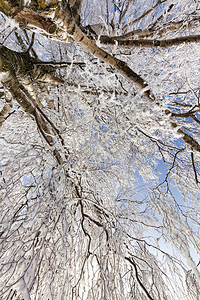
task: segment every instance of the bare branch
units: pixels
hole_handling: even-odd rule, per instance
[[[194,158],[194,154],[195,153],[191,152],[191,157],[193,169],[194,170],[195,180],[198,185],[199,182],[198,177],[195,165]]]
[[[116,41],[120,47],[130,48],[134,47],[153,48],[161,47],[162,48],[168,48],[174,46],[178,46],[182,44],[200,43],[200,35],[191,35],[189,36],[185,36],[162,40],[154,39],[146,39],[126,40],[121,40],[121,38],[104,36],[100,36],[100,41],[102,44],[109,45],[116,45]]]
[[[21,27],[27,27],[25,26],[29,23],[44,30],[49,33],[54,33],[56,30],[56,25],[50,18],[46,18],[39,14],[35,12],[24,7],[22,7],[16,11],[14,17],[17,22],[19,22]]]

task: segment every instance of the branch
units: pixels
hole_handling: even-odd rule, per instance
[[[194,172],[195,178],[196,183],[198,184],[199,182],[196,169],[194,159],[194,154],[195,153],[191,152],[191,156],[192,164]]]
[[[160,21],[161,17],[163,18],[163,14],[159,19],[157,19],[155,23],[150,25],[147,29],[142,30],[140,29],[136,29],[129,32],[125,34],[118,36],[119,37],[115,36],[117,38],[121,40],[126,40],[133,37],[137,34],[138,39],[151,38],[155,35],[161,37],[165,34],[169,34],[169,33],[177,31],[181,29],[182,31],[185,27],[186,30],[191,29],[197,26],[197,22],[199,22],[199,16],[196,16],[189,20],[172,21],[169,23],[157,25],[158,21]],[[166,12],[169,12],[174,5],[172,4],[167,10]]]
[[[30,56],[29,53],[22,53],[11,50],[4,46],[0,46],[0,60],[1,62],[0,71],[5,70],[3,71],[7,71],[14,76],[19,78],[28,79],[30,84],[34,81],[38,81],[43,82],[54,84],[62,84],[64,83],[62,79],[56,73],[56,68],[52,66],[44,66],[40,65],[41,61],[35,59]]]
[[[76,15],[80,15],[81,9],[82,4],[83,0],[69,0],[69,2],[68,0],[69,4],[71,7],[73,11]]]
[[[153,101],[155,100],[155,96],[151,93],[146,82],[136,73],[124,62],[114,57],[102,49],[97,46],[93,41],[86,36],[75,22],[71,16],[65,11],[60,10],[60,13],[58,17],[59,21],[63,22],[66,30],[77,44],[81,46],[92,54],[94,55],[115,68],[117,70],[129,80],[135,83],[141,89],[145,90],[144,94],[148,100]],[[197,141],[195,141],[192,137],[185,133],[182,129],[178,129],[177,133],[181,133],[183,141],[193,147],[196,151],[200,152],[200,146]],[[172,127],[177,127],[177,124],[171,123]]]
[[[37,80],[44,81],[51,78],[54,83],[54,78],[51,74],[47,74],[49,66],[45,67],[32,65],[34,61],[27,52],[25,56],[25,54],[16,52],[2,46],[0,49],[0,58],[1,66],[0,71],[5,71],[1,73],[1,82],[23,109],[27,113],[34,118],[41,133],[44,138],[49,145],[54,148],[53,152],[55,157],[59,164],[63,164],[63,160],[59,152],[55,147],[55,142],[53,137],[57,135],[63,147],[63,141],[61,136],[58,130],[50,120],[46,116],[43,112],[38,106],[38,99],[30,94],[28,90],[20,83],[20,79],[26,79],[26,86],[32,90],[32,80],[35,81]],[[49,70],[52,70],[52,66]]]
[[[0,127],[1,127],[3,123],[6,119],[12,107],[12,99],[11,95],[5,95],[5,101],[6,101],[3,108],[0,112]]]
[[[65,61],[59,62],[49,61],[47,62],[37,61],[33,63],[36,65],[44,65],[51,66],[55,67],[56,65],[56,69],[63,68],[67,66],[71,66],[76,65],[83,67],[87,66],[86,65],[86,63],[82,62]]]
[[[125,6],[125,3],[123,3],[122,11],[120,12],[119,23],[120,25],[129,7],[130,3],[130,2],[129,0],[125,8],[124,8],[124,4]],[[123,11],[123,7],[124,9]]]
[[[160,47],[164,48],[168,48],[173,46],[177,46],[183,44],[196,43],[200,42],[200,35],[192,35],[188,36],[178,37],[175,38],[163,40],[155,39],[147,39],[127,40],[121,40],[121,37],[116,37],[100,36],[100,42],[105,45],[116,45],[116,41],[118,46],[128,48],[136,47],[155,48]]]
[[[71,37],[75,43],[79,45],[85,49],[98,58],[112,66],[117,70],[130,81],[134,82],[141,90],[144,90],[144,94],[147,99],[151,101],[155,100],[154,95],[150,91],[147,84],[142,77],[141,77],[130,68],[127,63],[118,59],[96,45],[96,43],[86,36],[77,24],[72,16],[69,6],[63,11],[59,6],[57,13],[57,20],[62,23],[64,28]],[[185,133],[182,129],[178,129],[178,132],[182,134],[182,139],[196,150],[200,152],[200,146],[197,141],[195,141],[192,137]],[[151,40],[145,43],[153,43],[160,47],[160,43],[174,44],[174,39],[171,39],[172,40],[158,41],[156,43]],[[43,19],[38,18],[37,26],[45,28],[41,23],[43,23]],[[175,39],[182,42],[185,37],[180,37],[182,38]],[[191,36],[191,40],[197,38],[197,36]],[[176,123],[172,123],[172,127],[177,127]],[[48,76],[47,72],[45,72],[43,77]],[[136,43],[141,41],[139,41],[132,41]],[[29,109],[28,107],[24,109]]]
[[[140,286],[145,293],[148,298],[148,299],[153,300],[154,300],[149,293],[142,282],[141,281],[139,277],[136,263],[133,261],[134,260],[127,257],[125,257],[125,261],[126,259],[134,268],[137,281]]]
[[[14,19],[18,22],[20,23],[21,27],[25,27],[28,23],[40,28],[44,30],[49,33],[53,33],[56,31],[57,27],[53,20],[49,18],[47,18],[31,10],[24,7],[20,7],[15,13]]]
[[[178,129],[177,132],[181,134],[183,141],[197,151],[200,152],[200,144],[192,137],[186,133],[181,129]],[[172,122],[172,127],[177,127],[177,124],[173,123]]]
[[[148,100],[153,101],[155,97],[150,91],[147,84],[142,77],[132,70],[127,64],[127,63],[116,58],[102,49],[97,46],[95,42],[88,38],[83,32],[77,24],[77,21],[73,18],[70,6],[62,7],[59,6],[55,14],[57,20],[62,22],[65,29],[75,42],[82,47],[98,58],[112,66],[117,70],[130,81],[134,82],[141,90],[144,90],[144,94]],[[24,7],[23,7],[16,11],[15,20],[24,24],[25,25],[29,23],[41,28],[49,33],[53,33],[56,29],[56,25],[53,21],[42,16],[35,12]],[[81,3],[83,1],[78,1],[77,3]]]
[[[148,10],[143,14],[139,17],[134,20],[126,25],[122,28],[123,31],[127,29],[129,27],[133,25],[142,19],[149,14],[154,10],[160,5],[166,2],[168,0],[158,0],[158,1],[153,7]]]
[[[69,15],[69,12],[60,9],[59,12],[58,21],[63,23],[63,26],[68,33],[74,41],[78,45],[88,51],[96,57],[100,59],[116,69],[119,73],[125,77],[130,81],[135,83],[141,90],[144,90],[144,94],[147,99],[152,101],[156,98],[151,93],[147,83],[145,82],[143,78],[131,69],[127,64],[127,63],[113,56],[104,50],[97,46],[95,42],[88,38],[76,23],[72,16]]]

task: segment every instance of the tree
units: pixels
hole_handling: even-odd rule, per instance
[[[199,93],[199,2],[194,0],[176,1],[165,0],[149,1],[114,0],[94,1],[84,0],[70,1],[48,0],[12,1],[0,0],[1,20],[0,75],[1,86],[0,127],[0,178],[1,216],[0,241],[1,245],[0,290],[1,299],[123,299],[199,299],[200,279],[198,258],[200,253],[199,228],[199,184],[200,180]]]

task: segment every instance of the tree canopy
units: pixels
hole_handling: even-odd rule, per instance
[[[0,104],[0,205],[1,209],[0,226],[0,299],[100,300],[105,299],[199,300],[200,294],[200,240],[199,236],[200,214],[200,137],[199,133],[200,117],[200,82],[199,78],[200,62],[200,3],[195,0],[48,0],[0,0]]]

